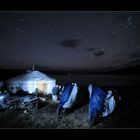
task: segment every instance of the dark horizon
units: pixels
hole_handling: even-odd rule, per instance
[[[103,70],[98,72],[97,70],[88,69],[72,70],[60,70],[52,69],[37,67],[34,66],[34,70],[36,70],[49,73],[49,74],[53,73],[51,74],[118,74],[122,75],[121,74],[125,75],[130,74],[135,74],[139,75],[140,73],[139,74],[140,70],[140,65],[135,65],[137,66],[132,66],[124,68],[118,68],[110,70],[111,69],[107,70],[109,69],[103,69]],[[15,68],[13,69],[6,69],[0,68],[0,72],[4,72],[9,71],[14,72],[18,71],[25,72],[29,70],[33,70],[33,67],[28,67],[30,68],[20,69]]]
[[[129,68],[116,70],[108,72],[97,73],[90,71],[68,71],[50,71],[38,69],[35,68],[34,70],[37,70],[57,80],[57,84],[65,85],[67,83],[75,82],[80,86],[87,86],[91,83],[97,84],[98,86],[107,87],[136,87],[140,86],[140,75],[139,70],[140,72],[140,66],[135,66],[137,67],[131,67]],[[18,76],[27,72],[28,71],[32,71],[32,69],[28,69],[16,70],[15,69],[11,70],[7,69],[8,70],[0,70],[0,81],[6,81],[11,78]]]

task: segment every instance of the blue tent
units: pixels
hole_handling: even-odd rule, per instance
[[[110,89],[107,93],[107,96],[105,100],[104,106],[104,110],[101,115],[101,117],[105,117],[109,115],[113,112],[116,107],[116,100],[114,95],[112,91]],[[120,97],[119,95],[118,99]]]
[[[96,86],[95,86],[91,84],[90,84],[88,88],[90,95],[89,110],[89,120],[90,122],[94,120],[97,116],[103,112],[104,108],[104,104],[107,94],[108,93],[106,93],[102,90]]]
[[[63,92],[62,90],[62,95],[60,99],[60,106],[64,107],[62,106],[67,102],[69,98],[74,85],[70,84],[66,84],[64,87]]]
[[[98,87],[94,85],[90,84],[88,87],[88,90],[90,95],[89,110],[89,114],[88,118],[89,120],[89,124],[92,125],[97,116],[103,117],[107,117],[109,115],[115,110],[116,106],[116,100],[122,101],[121,100],[121,96],[119,95],[114,91],[114,93],[110,90],[106,92],[105,92]]]
[[[65,85],[62,91],[62,95],[61,95],[59,104],[57,112],[58,117],[59,115],[61,110],[63,109],[66,110],[64,109],[68,109],[72,108],[76,100],[77,95],[78,91],[78,87],[76,83],[69,83]]]

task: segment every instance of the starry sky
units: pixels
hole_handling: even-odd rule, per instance
[[[0,12],[0,69],[22,69],[31,68],[34,63],[36,68],[47,70],[80,70],[107,71],[116,69],[125,68],[131,66],[135,66],[140,64],[140,12],[106,11],[48,11],[7,11]]]

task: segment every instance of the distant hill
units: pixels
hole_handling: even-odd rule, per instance
[[[113,70],[109,70],[111,71],[107,70],[105,72],[105,70],[101,72],[100,70],[100,72],[92,70],[87,70],[69,71],[53,70],[46,70],[36,69],[46,74],[51,75],[67,75],[67,76],[84,74],[91,75],[100,75],[104,74],[102,75],[108,74],[123,75],[140,75],[140,65],[137,66],[129,67],[121,69]],[[24,73],[28,70],[26,69],[16,69],[18,70],[14,69],[13,70],[9,69],[0,69],[0,80],[6,80],[8,79]]]
[[[139,75],[140,75],[140,65],[137,66],[129,67],[121,69],[110,71],[104,73],[107,74],[118,74],[121,75],[119,74],[125,75],[129,75],[127,74],[132,75],[130,74],[134,75],[132,74],[136,75],[134,74]]]

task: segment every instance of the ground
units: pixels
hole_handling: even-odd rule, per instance
[[[60,129],[64,129],[62,128],[71,129],[89,129],[87,120],[88,114],[88,95],[85,88],[81,88],[80,90],[81,90],[78,95],[77,103],[76,107],[72,111],[68,113],[59,121],[58,122],[56,115],[56,111],[58,106],[59,105],[50,101],[40,106],[38,110],[32,113],[26,113],[26,114],[21,110],[1,111],[0,114],[0,128],[39,128]],[[140,128],[140,116],[139,118],[140,112],[139,91],[140,87],[115,87],[122,97],[122,99],[121,103],[114,112],[113,114],[106,118],[98,120],[98,122],[91,128]]]

